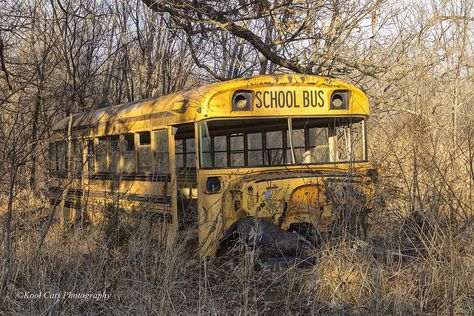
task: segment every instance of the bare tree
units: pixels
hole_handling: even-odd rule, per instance
[[[379,69],[362,57],[347,52],[346,48],[354,47],[375,35],[365,30],[365,25],[379,13],[384,2],[379,0],[369,1],[357,1],[350,0],[314,2],[310,1],[232,1],[228,2],[212,1],[164,1],[142,0],[154,11],[169,14],[176,25],[186,31],[190,48],[197,44],[201,47],[208,45],[212,46],[212,37],[216,35],[225,39],[224,33],[230,34],[234,41],[244,43],[271,63],[298,73],[335,75],[355,71],[374,76],[384,69]],[[200,65],[217,77],[212,65],[199,61]],[[221,56],[212,63],[218,63],[226,57]],[[265,60],[260,68],[260,73],[264,72]],[[229,44],[222,49],[230,49]],[[239,61],[245,65],[244,58]],[[206,40],[203,46],[203,38]]]

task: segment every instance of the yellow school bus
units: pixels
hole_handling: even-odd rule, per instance
[[[368,161],[366,123],[369,113],[368,97],[359,89],[341,81],[325,77],[296,74],[258,76],[211,84],[187,91],[72,115],[61,120],[54,126],[50,144],[51,162],[50,198],[53,204],[64,206],[63,219],[72,221],[84,216],[93,221],[100,218],[103,206],[109,201],[118,201],[121,208],[169,223],[174,230],[196,227],[198,234],[200,255],[213,256],[223,252],[236,235],[248,242],[273,248],[282,253],[292,252],[299,241],[303,231],[330,232],[349,210],[363,220],[371,209],[376,171]]]

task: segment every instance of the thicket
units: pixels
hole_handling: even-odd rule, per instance
[[[2,228],[0,262],[0,313],[25,314],[195,314],[265,314],[474,314],[472,218],[474,190],[473,40],[474,4],[468,0],[405,2],[367,0],[313,1],[157,1],[155,6],[151,1],[34,1],[26,3],[4,0],[0,6],[0,207]],[[366,240],[340,237],[325,241],[313,252],[317,264],[311,269],[254,269],[257,258],[254,252],[207,261],[200,260],[192,246],[192,235],[164,235],[165,229],[138,217],[121,223],[119,213],[111,213],[109,226],[61,228],[56,222],[49,226],[47,192],[47,141],[53,122],[73,113],[169,93],[213,81],[258,74],[296,71],[335,76],[362,88],[370,97],[372,116],[368,126],[370,159],[381,168],[377,193],[384,200],[371,212],[371,230]],[[46,292],[112,293],[109,300],[70,300],[20,299],[18,294]]]

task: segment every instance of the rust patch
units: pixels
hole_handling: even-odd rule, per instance
[[[288,204],[288,216],[292,216],[296,217],[303,214],[307,216],[316,228],[321,231],[325,231],[328,229],[328,225],[335,219],[332,211],[332,207],[325,200],[324,187],[317,184],[308,184],[295,188],[290,196]]]

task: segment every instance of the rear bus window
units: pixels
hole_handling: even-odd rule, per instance
[[[316,162],[329,162],[330,160],[329,154],[328,127],[321,127],[319,128],[309,128],[309,145],[310,149],[311,157],[309,161],[305,161],[305,163]]]
[[[279,165],[283,164],[283,142],[282,131],[272,131],[266,133],[266,165]]]
[[[248,165],[251,166],[258,166],[263,165],[263,140],[262,133],[250,133],[248,134],[247,135],[247,143],[248,149],[247,153]]]
[[[244,157],[244,138],[243,134],[235,134],[230,136],[230,160],[231,166],[244,166],[245,162]]]
[[[293,129],[292,132],[292,137],[294,152],[295,163],[304,163],[305,155],[306,154],[305,147],[305,130],[303,129]],[[289,142],[288,140],[286,146],[286,150],[287,162],[292,162],[293,157],[292,156],[291,151],[291,147]],[[287,140],[291,139],[290,138],[289,135],[289,131],[287,131]]]
[[[206,134],[200,133],[200,151],[201,167],[206,168],[270,166],[293,165],[337,162],[362,161],[366,160],[366,142],[365,127],[363,118],[353,118],[338,117],[334,118],[298,118],[291,121],[280,119],[256,119],[211,121],[200,124],[206,127]]]

